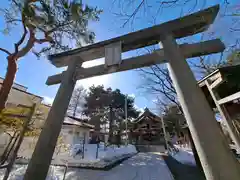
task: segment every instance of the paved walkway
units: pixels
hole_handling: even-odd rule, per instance
[[[171,173],[168,168],[165,162],[162,158],[161,155],[152,153],[138,153],[137,155],[123,162],[123,163],[108,171],[91,170],[85,169],[69,169],[66,175],[66,180],[173,180]]]

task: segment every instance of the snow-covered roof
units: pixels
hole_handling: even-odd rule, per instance
[[[66,116],[64,120],[63,125],[74,125],[79,126],[85,128],[93,129],[94,127],[95,126],[88,123],[84,122],[80,119],[75,117],[67,116]]]

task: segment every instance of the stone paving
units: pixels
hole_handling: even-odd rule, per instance
[[[123,163],[108,171],[104,171],[84,169],[77,169],[69,168],[69,169],[66,175],[66,180],[173,180],[173,179],[172,175],[165,162],[162,158],[160,154],[152,153],[138,153],[137,155],[123,162]]]

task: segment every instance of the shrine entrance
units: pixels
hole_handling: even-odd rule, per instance
[[[218,39],[191,44],[177,44],[176,39],[196,34],[207,30],[210,24],[212,24],[219,10],[219,6],[214,6],[209,8],[187,16],[145,29],[81,48],[49,56],[49,59],[54,66],[59,67],[68,66],[67,70],[57,75],[50,76],[47,81],[47,85],[60,84],[58,91],[41,133],[25,175],[24,180],[44,180],[47,174],[57,140],[72,93],[77,80],[107,74],[129,70],[153,65],[163,63],[168,63],[168,69],[174,85],[182,108],[202,164],[205,175],[208,180],[240,180],[239,164],[230,151],[227,144],[223,138],[214,115],[204,95],[198,86],[194,76],[185,59],[215,53],[222,52],[225,48],[222,42]],[[160,43],[161,42],[163,49],[156,50],[150,54],[143,55],[122,60],[121,53]],[[105,65],[101,65],[88,68],[83,68],[81,63],[100,58],[105,57]]]

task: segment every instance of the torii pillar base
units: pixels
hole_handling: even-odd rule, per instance
[[[161,41],[164,49],[164,53],[169,61],[168,68],[169,72],[176,90],[177,94],[191,133],[207,180],[240,180],[240,167],[239,163],[230,150],[227,143],[225,139],[221,133],[214,115],[203,93],[199,87],[192,72],[185,59],[180,51],[175,39],[170,35],[166,35],[162,41]]]

